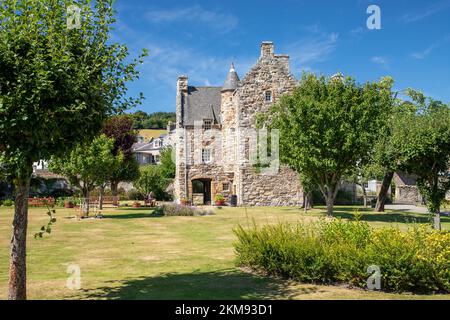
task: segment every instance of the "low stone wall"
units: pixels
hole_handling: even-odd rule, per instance
[[[395,198],[395,203],[400,204],[416,204],[421,202],[421,197],[418,189],[417,186],[408,185],[404,185],[402,186],[398,186],[396,187]]]
[[[242,205],[257,206],[299,206],[303,204],[303,194],[299,179],[298,174],[292,170],[286,167],[282,167],[277,175],[264,175],[257,173],[255,169],[253,168],[244,169],[242,173],[242,183],[243,187],[242,194]]]

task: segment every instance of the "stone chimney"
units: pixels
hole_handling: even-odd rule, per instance
[[[188,77],[184,75],[178,77],[177,86],[176,110],[176,127],[183,126],[184,111],[185,112],[184,108],[185,106],[185,98],[188,92]]]
[[[274,46],[273,42],[269,41],[263,41],[261,44],[261,58],[268,57],[273,57],[274,53]]]
[[[186,75],[182,75],[178,77],[177,86],[177,93],[179,94],[182,92],[187,92],[188,88],[188,78]]]
[[[279,54],[275,55],[276,59],[283,65],[283,67],[287,73],[291,73],[290,72],[289,55],[282,54]]]

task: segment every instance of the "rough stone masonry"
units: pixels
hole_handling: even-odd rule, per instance
[[[277,171],[267,174],[258,169],[252,161],[252,153],[256,147],[256,140],[252,134],[256,131],[256,115],[267,110],[281,95],[292,92],[297,81],[290,72],[289,56],[274,54],[274,46],[272,42],[262,42],[260,58],[241,81],[232,63],[222,87],[189,86],[187,76],[179,76],[177,84],[176,113],[176,135],[175,139],[176,165],[175,196],[178,200],[184,198],[196,204],[209,204],[214,202],[215,195],[220,194],[224,196],[237,195],[238,205],[260,206],[275,205],[283,206],[290,205],[302,205],[303,195],[298,175],[288,167],[280,166]]]

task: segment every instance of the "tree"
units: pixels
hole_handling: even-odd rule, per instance
[[[3,0],[0,6],[0,153],[13,179],[15,186],[15,202],[10,261],[9,299],[26,299],[26,239],[28,215],[27,201],[33,162],[49,158],[54,155],[63,155],[81,141],[89,141],[97,134],[107,115],[122,111],[139,103],[142,97],[135,99],[126,97],[127,82],[135,79],[138,75],[136,68],[146,53],[128,63],[127,47],[109,42],[111,26],[114,21],[113,0],[96,0],[93,7],[90,0]],[[76,3],[81,10],[81,24],[75,28],[68,28],[67,7]]]
[[[169,122],[176,122],[176,117],[174,112],[156,112],[151,114],[147,114],[146,112],[140,110],[135,112],[130,114],[130,115],[134,121],[134,126],[133,124],[134,129],[166,129]]]
[[[417,110],[415,106],[409,101],[405,101],[397,98],[397,94],[396,93],[392,100],[392,109],[386,126],[380,128],[377,139],[374,144],[374,149],[372,155],[372,160],[371,164],[372,168],[376,168],[376,172],[372,174],[373,178],[382,178],[382,184],[379,192],[377,196],[377,200],[375,208],[375,212],[383,212],[388,195],[388,191],[391,186],[394,173],[402,167],[398,146],[393,145],[393,130],[398,125],[397,121],[405,115],[410,114],[414,114]]]
[[[114,143],[114,139],[109,138],[104,135],[101,135],[93,140],[90,144],[85,143],[77,146],[67,155],[62,157],[53,157],[49,164],[49,170],[67,177],[70,183],[76,186],[81,190],[84,199],[82,214],[83,217],[87,217],[89,213],[89,201],[90,193],[96,186],[100,187],[106,183],[110,178],[111,170],[120,165],[123,157],[121,153],[119,156],[114,156],[112,152]]]
[[[385,125],[387,113],[390,108],[392,79],[384,78],[378,83],[368,83],[358,86],[352,78],[341,79],[334,77],[330,79],[309,74],[304,74],[299,84],[290,95],[282,96],[279,102],[274,105],[265,117],[270,128],[280,130],[280,160],[305,177],[314,185],[318,187],[326,200],[328,217],[333,215],[333,205],[343,176],[348,175],[355,170],[357,164],[368,162],[371,148],[380,127]]]
[[[114,156],[123,155],[121,163],[117,167],[112,168],[109,182],[111,187],[112,195],[117,197],[118,191],[118,184],[121,182],[129,182],[133,181],[139,177],[139,164],[134,156],[132,152],[132,146],[137,140],[137,133],[133,128],[133,120],[131,116],[127,115],[113,116],[105,123],[102,132],[107,136],[114,139],[114,147],[112,152]]]
[[[162,149],[160,153],[161,157],[161,163],[160,165],[161,169],[161,173],[164,178],[169,180],[173,180],[175,178],[176,172],[176,165],[174,161],[174,150],[172,146],[167,146]]]
[[[435,229],[441,229],[440,216],[440,207],[445,197],[447,191],[450,190],[450,106],[426,97],[422,93],[409,89],[408,94],[417,110],[415,113],[404,113],[397,120],[392,133],[392,143],[393,147],[397,152],[399,161],[403,170],[418,175],[417,183],[419,190],[426,202],[429,212],[435,215],[434,222]]]
[[[167,197],[165,190],[170,182],[170,179],[165,178],[162,174],[162,167],[158,165],[145,165],[140,168],[140,175],[138,179],[133,183],[134,187],[142,194],[146,196],[152,192],[154,193],[156,199],[166,199]]]

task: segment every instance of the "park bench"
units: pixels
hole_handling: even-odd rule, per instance
[[[104,196],[103,199],[103,205],[108,205],[119,206],[119,197],[117,196]],[[90,197],[90,203],[98,203],[99,201],[99,197]]]
[[[54,206],[55,202],[55,199],[50,197],[51,198],[29,198],[28,201],[28,205],[34,207],[43,207],[48,205],[49,206]]]

